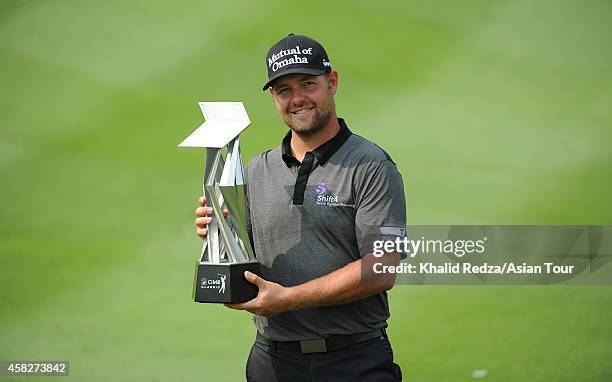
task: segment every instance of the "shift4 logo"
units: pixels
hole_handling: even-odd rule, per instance
[[[317,185],[315,190],[317,194],[321,195],[322,194],[327,190],[327,187],[325,182],[322,182],[318,185]]]
[[[337,195],[333,195],[325,194],[328,188],[326,182],[322,182],[316,186],[315,191],[317,195],[315,202],[318,205],[322,205],[330,207],[354,207],[354,204],[348,204],[339,202]]]

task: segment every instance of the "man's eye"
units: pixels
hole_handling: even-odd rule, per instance
[[[304,85],[306,86],[310,86],[314,85],[314,82],[308,81],[309,82],[305,82]]]

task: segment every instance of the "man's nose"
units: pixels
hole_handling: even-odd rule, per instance
[[[291,102],[294,104],[299,105],[303,103],[306,99],[306,95],[305,94],[302,90],[298,88],[293,91]]]

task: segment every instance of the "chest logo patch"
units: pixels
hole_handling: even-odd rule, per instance
[[[331,207],[354,207],[354,204],[350,204],[339,202],[337,195],[333,195],[326,193],[327,189],[327,185],[325,182],[321,182],[320,184],[316,186],[315,191],[317,193],[315,203],[319,205]]]
[[[326,183],[324,182],[322,182],[318,185],[317,185],[315,190],[317,194],[321,195],[322,194],[326,192],[327,188]]]

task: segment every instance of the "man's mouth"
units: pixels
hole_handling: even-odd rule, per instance
[[[308,112],[313,109],[315,108],[313,107],[305,107],[307,108],[302,108],[295,110],[291,111],[291,114],[297,115],[304,114]]]

